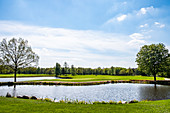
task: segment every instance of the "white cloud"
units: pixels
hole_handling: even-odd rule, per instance
[[[139,22],[142,22],[149,17],[150,17],[151,14],[153,16],[158,13],[158,9],[157,9],[152,6],[149,7],[146,7],[142,8],[139,10],[135,10],[126,14],[119,14],[115,16],[110,19],[107,20],[104,24],[104,26],[113,25],[113,24],[118,25],[117,22],[117,21],[120,22],[126,20],[129,22],[125,23],[126,24],[133,23],[132,27],[133,26],[135,26],[134,22],[135,23],[136,23],[137,26]],[[140,27],[148,27],[148,24],[143,24],[145,25],[141,25]],[[127,26],[123,26],[121,27],[125,27]]]
[[[138,33],[134,33],[128,36],[131,38],[134,39],[143,39],[144,38],[142,34]]]
[[[104,25],[108,25],[112,23],[114,23],[118,21],[119,22],[124,21],[127,17],[127,15],[123,15],[119,16],[115,18],[115,17],[108,20]]]
[[[161,28],[165,27],[165,24],[162,24],[158,22],[153,23],[158,27]]]
[[[132,40],[127,43],[132,47],[137,48],[138,48],[147,43],[144,39],[145,39],[144,35],[140,33],[134,33],[128,36],[132,39]]]
[[[131,52],[131,47],[129,47],[127,42],[129,42],[128,36],[124,35],[110,33],[100,32],[102,31],[80,30],[75,30],[59,28],[54,28],[34,26],[30,26],[19,23],[13,22],[4,21],[0,21],[0,41],[4,38],[10,39],[10,38],[14,37],[18,38],[19,37],[26,39],[30,42],[29,43],[33,49],[40,57],[40,61],[39,63],[41,67],[48,67],[55,66],[55,63],[58,62],[62,65],[66,60],[70,65],[73,64],[76,66],[92,67],[105,66],[111,66],[136,67],[135,62],[132,62],[132,60],[130,60],[128,62],[128,58],[135,59],[133,56],[128,56],[134,52],[132,50]],[[120,52],[122,54],[126,54],[126,56],[119,57]],[[120,61],[125,63],[121,65]],[[128,64],[130,65],[125,65]]]
[[[134,40],[129,41],[128,44],[133,47],[136,48],[138,48],[147,43],[146,42],[145,40],[132,39]]]
[[[160,27],[161,28],[165,27],[165,25],[163,24],[161,24]]]
[[[140,25],[141,28],[148,27],[148,24],[143,24],[145,25]]]
[[[118,17],[117,16],[117,21],[122,21],[126,19],[127,15],[122,15]]]
[[[140,12],[142,13],[140,14],[146,14],[147,11],[146,8],[141,8]]]
[[[149,6],[151,7],[141,8],[137,13],[137,15],[144,15],[148,13],[151,13],[154,9],[154,7],[153,6]]]
[[[158,25],[161,23],[156,22],[153,24]]]

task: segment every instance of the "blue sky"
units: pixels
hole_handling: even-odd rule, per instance
[[[0,0],[0,41],[4,38],[9,39],[13,37],[17,38],[20,37],[28,40],[33,50],[40,56],[39,67],[54,67],[56,62],[58,62],[63,65],[66,60],[69,65],[73,64],[77,67],[106,67],[114,66],[127,67],[137,67],[135,61],[136,55],[140,48],[142,46],[146,44],[159,43],[164,43],[169,50],[170,48],[169,32],[170,30],[170,0]]]

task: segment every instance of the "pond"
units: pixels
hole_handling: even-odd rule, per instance
[[[23,81],[36,80],[50,79],[61,79],[57,77],[22,77],[20,78],[16,78],[18,82],[19,81]],[[0,82],[14,82],[14,78],[0,78]]]
[[[26,95],[31,96],[35,96],[39,98],[49,98],[59,100],[65,99],[65,98],[73,100],[79,99],[77,100],[83,100],[87,102],[90,101],[107,101],[111,100],[116,101],[128,101],[133,100],[135,99],[140,101],[143,100],[155,100],[166,99],[170,99],[170,86],[162,85],[156,85],[156,87],[152,84],[141,84],[123,83],[119,83],[117,84],[105,84],[101,85],[81,86],[58,86],[52,85],[54,86],[36,85],[17,85],[15,89],[14,86],[7,87],[9,86],[0,86],[0,96],[5,96],[8,92],[12,95],[16,96],[20,95],[21,96]]]

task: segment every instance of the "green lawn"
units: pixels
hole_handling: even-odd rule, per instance
[[[68,75],[66,76],[62,75],[59,77],[69,77],[73,79],[59,79],[43,80],[44,81],[55,81],[70,82],[83,82],[96,81],[100,81],[115,80],[154,80],[154,78],[153,77],[143,76],[119,76],[103,75],[96,75],[98,76],[94,75],[75,75],[77,76]],[[53,77],[56,75],[40,74],[17,74],[17,77],[48,77],[46,76],[50,77],[49,76]],[[12,74],[0,74],[0,78],[10,77],[14,77],[14,75]],[[157,77],[157,80],[164,80],[164,78],[162,77]],[[42,81],[41,79],[40,81]]]
[[[96,81],[100,81],[115,80],[154,80],[154,77],[140,76],[119,76],[103,75],[96,75],[98,76],[94,75],[82,75],[70,76],[72,75],[64,76],[63,75],[59,77],[70,77],[73,79],[58,79],[42,80],[38,80],[41,81],[55,81],[70,82],[83,82]],[[162,77],[157,77],[157,80],[164,80],[164,78]]]
[[[56,75],[43,74],[17,74],[17,77],[45,77],[49,76],[47,77],[51,76],[52,77]],[[14,74],[0,74],[0,78],[3,78],[14,77]]]
[[[10,98],[0,97],[0,113],[54,113],[58,112],[63,113],[86,113],[170,113],[170,105],[169,107],[170,100],[151,101],[142,102],[130,104],[116,104],[118,105],[112,104],[86,104],[88,105],[82,104],[75,104],[59,103],[49,102],[38,100],[27,100],[14,98]]]

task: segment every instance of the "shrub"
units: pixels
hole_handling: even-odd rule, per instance
[[[65,103],[65,101],[63,100],[59,100],[59,103]]]
[[[24,95],[22,98],[25,99],[29,99],[29,96]]]
[[[107,102],[103,101],[102,100],[101,104],[107,104]]]
[[[84,101],[79,101],[78,104],[86,104],[86,102]]]
[[[121,100],[120,102],[119,100],[117,104],[122,104]]]
[[[95,101],[95,102],[92,103],[94,104],[100,104],[100,102],[99,101]]]
[[[22,98],[22,96],[17,96],[17,98]]]
[[[33,99],[37,100],[37,97],[33,96],[30,98]]]
[[[138,103],[138,101],[137,100],[133,100],[128,103]]]
[[[48,102],[53,102],[53,100],[49,98],[45,98],[44,100]]]
[[[117,104],[117,102],[115,102],[111,100],[110,99],[109,104]]]

